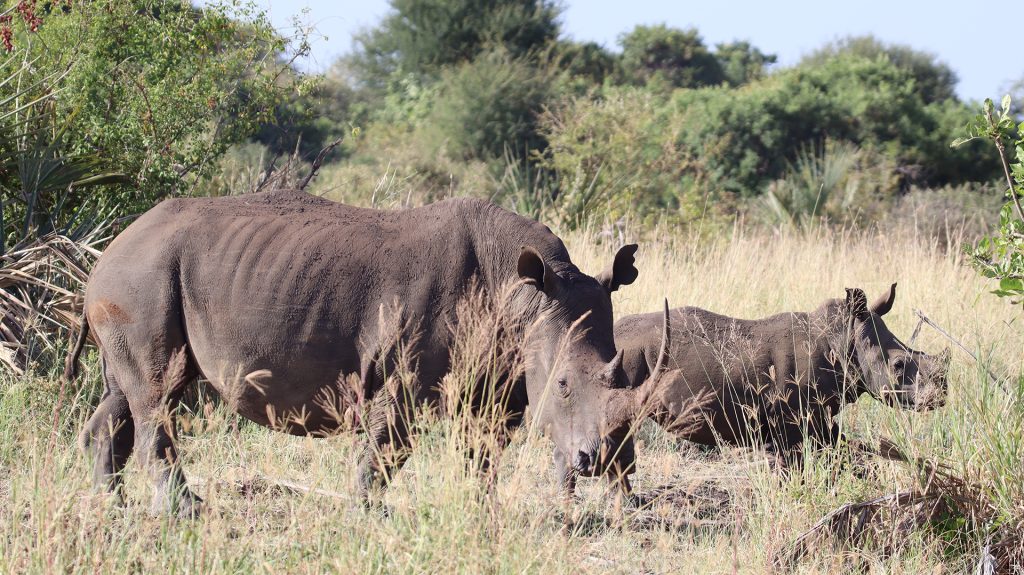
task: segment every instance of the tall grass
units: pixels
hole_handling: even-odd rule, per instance
[[[206,513],[194,522],[149,516],[147,478],[134,459],[127,468],[127,506],[117,507],[88,488],[88,467],[76,447],[76,434],[99,397],[98,367],[92,357],[82,383],[63,389],[56,378],[5,375],[0,383],[0,572],[390,573],[621,572],[766,572],[772,559],[829,512],[843,504],[915,487],[922,480],[913,467],[893,461],[854,458],[844,447],[810,454],[803,471],[780,475],[756,452],[737,448],[711,454],[679,441],[649,423],[640,429],[635,489],[655,501],[649,508],[624,510],[626,521],[618,521],[606,482],[581,481],[577,528],[565,536],[555,482],[551,476],[550,443],[527,428],[517,431],[497,461],[494,488],[467,462],[465,421],[437,412],[422,414],[412,456],[383,499],[391,513],[365,508],[357,501],[354,471],[359,452],[358,438],[347,433],[326,440],[289,436],[242,422],[222,405],[202,407],[184,418],[180,446],[190,483],[207,504]],[[871,297],[898,280],[901,290],[886,323],[905,340],[916,326],[915,307],[977,351],[1010,390],[1009,395],[965,355],[954,356],[948,406],[926,414],[894,410],[865,398],[842,414],[845,431],[862,442],[890,436],[911,456],[938,459],[984,490],[999,522],[1021,520],[1024,414],[1017,374],[1024,373],[1024,339],[1013,309],[985,293],[985,284],[950,251],[913,235],[818,231],[751,235],[738,230],[729,237],[709,242],[658,234],[637,253],[638,281],[615,294],[616,315],[658,310],[663,296],[674,306],[695,305],[738,317],[755,318],[786,310],[810,310],[849,287],[863,287]],[[823,538],[794,568],[802,572],[961,572],[973,569],[987,541],[986,530],[928,523],[891,531],[901,545],[868,540],[853,544]],[[597,242],[589,230],[564,235],[578,266],[594,274],[606,265],[615,247]],[[490,370],[491,348],[467,344],[453,378],[478,378]],[[935,353],[948,343],[925,326],[915,346]],[[487,323],[467,323],[465,332],[475,339]]]

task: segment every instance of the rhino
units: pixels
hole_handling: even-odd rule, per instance
[[[346,206],[298,191],[278,190],[236,197],[167,199],[140,217],[115,238],[93,268],[85,291],[83,328],[67,362],[65,377],[73,378],[89,330],[99,349],[104,390],[100,403],[81,433],[82,447],[93,462],[93,480],[101,490],[117,491],[122,469],[134,450],[150,468],[154,508],[186,515],[197,513],[201,500],[188,489],[175,444],[174,408],[191,382],[203,377],[245,419],[294,434],[328,435],[343,425],[329,401],[339,381],[357,377],[359,402],[366,407],[366,439],[358,467],[358,492],[364,501],[403,465],[410,432],[409,405],[438,405],[442,377],[450,370],[456,309],[473,288],[492,300],[509,289],[508,315],[518,319],[505,336],[526,367],[504,384],[501,391],[509,428],[523,423],[525,408],[579,473],[592,473],[616,454],[632,454],[627,407],[636,403],[614,344],[611,293],[636,281],[635,243],[619,249],[609,267],[594,278],[575,267],[563,242],[545,226],[480,199],[456,198],[417,208],[390,211]],[[390,384],[404,357],[411,365],[412,379],[397,393]],[[387,324],[409,326],[400,341],[378,337]]]
[[[830,299],[810,313],[783,313],[756,320],[736,319],[691,306],[671,310],[671,345],[667,367],[661,376],[650,377],[662,337],[658,312],[622,317],[615,325],[615,341],[624,355],[623,366],[631,381],[639,382],[637,402],[646,406],[646,415],[681,438],[706,446],[731,445],[761,445],[781,455],[800,456],[796,449],[807,439],[820,446],[835,444],[842,438],[835,417],[843,406],[865,393],[893,405],[922,411],[944,405],[950,352],[948,348],[936,357],[908,347],[889,330],[882,317],[891,310],[896,296],[896,283],[870,306],[862,289],[847,289],[845,299]]]

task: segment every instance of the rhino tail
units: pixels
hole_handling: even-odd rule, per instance
[[[83,312],[81,320],[81,328],[73,348],[66,359],[63,376],[64,382],[72,382],[77,378],[78,374],[79,360],[88,337],[89,327],[87,315]]]

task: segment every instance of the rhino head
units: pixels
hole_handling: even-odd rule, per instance
[[[548,434],[555,444],[556,458],[561,457],[567,472],[591,476],[611,465],[633,465],[633,443],[629,432],[632,421],[630,409],[635,392],[630,389],[622,365],[623,354],[615,352],[611,294],[621,286],[633,283],[639,274],[633,264],[637,245],[626,245],[618,251],[611,266],[595,278],[571,269],[555,270],[533,248],[524,248],[518,262],[519,278],[539,292],[541,313],[528,331],[526,381],[534,423]]]
[[[864,392],[890,404],[921,411],[944,406],[948,384],[947,375],[951,352],[948,348],[936,356],[912,349],[899,340],[887,327],[882,318],[892,307],[896,294],[897,284],[893,283],[889,291],[869,306],[864,292],[859,289],[847,289],[845,305],[851,325],[851,344],[855,365],[860,376],[858,392]]]

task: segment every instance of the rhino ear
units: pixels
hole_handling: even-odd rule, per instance
[[[846,288],[846,300],[845,304],[847,309],[853,318],[860,319],[864,319],[870,314],[867,305],[867,299],[863,290],[858,288]]]
[[[528,283],[535,286],[538,290],[550,295],[557,289],[559,278],[546,263],[540,253],[530,246],[524,246],[517,262],[517,270],[519,277]]]
[[[893,305],[896,295],[896,290],[897,284],[893,283],[890,288],[889,292],[881,296],[871,305],[870,310],[880,316],[884,315],[890,311]]]
[[[634,264],[635,260],[634,256],[638,248],[638,244],[628,244],[619,249],[615,256],[611,267],[600,273],[596,278],[606,289],[609,293],[617,290],[620,286],[632,284],[637,278],[639,273]]]

